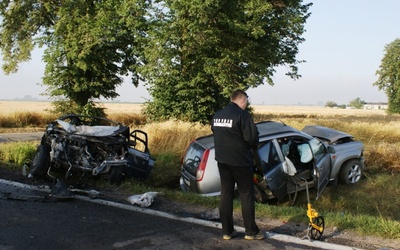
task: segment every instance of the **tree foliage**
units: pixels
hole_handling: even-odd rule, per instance
[[[304,31],[304,24],[309,16],[308,9],[310,4],[303,5],[299,0],[278,1],[238,0],[211,1],[197,0],[171,0],[159,2],[158,9],[154,10],[153,21],[159,24],[155,30],[151,33],[149,43],[145,50],[146,64],[141,67],[140,71],[146,80],[153,100],[148,103],[147,113],[150,118],[157,119],[164,119],[175,118],[193,121],[207,122],[216,110],[227,104],[229,95],[233,90],[238,88],[246,90],[251,87],[255,87],[265,83],[273,85],[272,77],[275,72],[274,67],[285,64],[288,68],[288,75],[295,79],[299,77],[297,66],[300,62],[295,58],[298,51],[298,45],[305,40],[301,36]]]
[[[327,101],[325,105],[325,107],[334,108],[332,107],[337,107],[338,106],[336,102],[332,101]]]
[[[2,33],[0,47],[2,51],[4,63],[3,69],[7,74],[17,71],[19,63],[30,59],[31,52],[36,46],[40,47],[45,46],[43,60],[46,64],[43,82],[48,88],[47,94],[57,100],[61,109],[65,105],[71,107],[76,107],[75,111],[81,113],[96,113],[100,110],[93,109],[94,99],[104,98],[108,99],[117,98],[116,87],[123,82],[122,75],[133,74],[132,83],[137,87],[139,79],[135,69],[140,60],[143,32],[146,28],[145,12],[147,8],[144,0],[131,1],[127,0],[105,0],[101,1],[89,0],[65,0],[61,1],[45,0],[30,0],[16,1],[4,0],[0,5],[0,13],[3,18],[0,28]]]
[[[297,65],[302,62],[296,59],[299,44],[303,41],[304,25],[310,14],[308,10],[311,4],[302,4],[302,0],[219,0],[160,0],[156,1],[138,0],[25,0],[19,1],[3,0],[0,4],[1,24],[0,28],[1,34],[0,47],[5,63],[2,69],[7,73],[16,72],[19,63],[30,59],[31,52],[37,46],[46,48],[43,59],[46,64],[43,82],[48,88],[48,94],[58,101],[60,109],[67,107],[75,107],[80,112],[93,112],[94,100],[101,98],[112,99],[118,96],[115,88],[122,83],[121,75],[132,74],[132,82],[136,87],[141,79],[145,83],[152,98],[147,104],[146,114],[153,120],[161,120],[175,118],[190,121],[208,122],[215,111],[227,104],[230,92],[238,88],[246,90],[266,83],[272,85],[275,68],[283,65],[287,67],[287,75],[295,80],[299,77]]]
[[[351,101],[350,100],[349,107],[351,107],[357,109],[362,109],[364,107],[365,101],[361,100],[358,96],[357,98]]]
[[[375,72],[379,76],[378,79],[374,84],[374,85],[378,86],[379,90],[384,90],[388,98],[388,113],[400,113],[400,39],[397,39],[385,46],[385,53],[378,70]]]

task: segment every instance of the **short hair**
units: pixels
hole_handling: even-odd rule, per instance
[[[245,91],[238,89],[234,91],[233,91],[230,97],[230,100],[233,101],[237,99],[237,98],[241,96],[246,96],[244,97],[248,98],[248,96]]]

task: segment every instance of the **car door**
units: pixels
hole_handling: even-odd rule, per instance
[[[124,168],[124,174],[133,177],[147,178],[151,171],[154,165],[154,160],[151,156],[148,147],[148,140],[147,133],[143,131],[139,130],[135,130],[130,133],[129,141],[128,154],[127,158],[128,164]]]
[[[258,149],[258,153],[263,169],[264,177],[266,181],[269,188],[278,200],[280,200],[286,196],[287,192],[286,175],[283,171],[282,166],[282,162],[279,157],[277,151],[276,145],[273,140],[269,140],[260,144]]]
[[[314,173],[314,182],[317,189],[317,199],[321,194],[324,189],[330,180],[331,166],[331,160],[328,152],[325,146],[322,142],[315,138],[309,140],[308,145],[310,146],[313,156],[315,164]]]

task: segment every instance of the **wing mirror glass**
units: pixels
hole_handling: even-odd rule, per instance
[[[328,147],[327,149],[330,154],[335,154],[335,149],[333,147],[329,146]]]

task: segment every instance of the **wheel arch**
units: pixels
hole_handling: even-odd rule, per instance
[[[336,180],[343,184],[354,184],[359,182],[359,179],[361,179],[364,174],[364,163],[363,158],[351,158],[344,162],[343,163],[340,168]],[[344,168],[351,168],[353,167],[348,165],[353,162],[357,162],[360,168],[359,170],[360,174],[359,178],[355,183],[352,183],[348,182],[348,178],[346,181],[344,176],[346,169]],[[347,169],[347,173],[349,170],[351,169]]]
[[[334,161],[333,166],[331,170],[331,181],[339,180],[338,179],[338,178],[343,167],[344,166],[349,162],[353,160],[357,160],[361,162],[361,166],[363,171],[364,165],[364,161],[363,157],[359,156],[356,157],[353,153],[353,155],[349,155],[341,158],[339,157]]]

